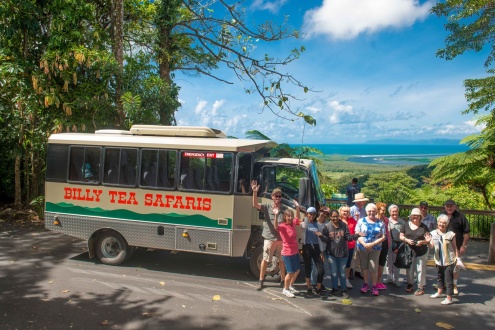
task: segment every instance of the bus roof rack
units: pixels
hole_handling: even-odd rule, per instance
[[[173,126],[151,125],[133,125],[130,130],[130,133],[136,135],[148,135],[163,136],[186,137],[196,137],[219,138],[227,138],[226,134],[220,130],[212,128],[197,126]]]
[[[129,131],[113,129],[100,129],[102,130],[97,130],[96,129],[95,134],[115,134],[126,135],[130,135],[131,133]]]

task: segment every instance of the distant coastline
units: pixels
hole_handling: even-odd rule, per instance
[[[460,145],[460,140],[456,139],[429,139],[413,140],[409,140],[395,139],[397,140],[389,139],[380,139],[376,140],[368,140],[362,144],[374,144],[379,145],[383,144],[388,145],[438,145],[436,146],[445,145]]]
[[[392,143],[386,144],[372,144],[368,143],[360,144],[309,144],[305,145],[321,150],[324,155],[337,155],[348,156],[348,161],[358,163],[369,164],[392,165],[419,165],[428,164],[434,159],[439,157],[467,151],[469,149],[466,145],[452,144],[447,144],[445,139],[445,144],[396,144]],[[291,145],[295,147],[303,145]]]

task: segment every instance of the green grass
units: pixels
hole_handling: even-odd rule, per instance
[[[317,157],[324,163],[319,168],[321,172],[334,179],[336,179],[351,174],[356,175],[354,176],[366,175],[384,172],[399,171],[405,171],[414,166],[410,165],[397,165],[375,164],[370,164],[358,163],[347,161],[351,156],[335,155],[325,155]]]

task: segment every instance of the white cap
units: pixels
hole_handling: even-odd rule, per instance
[[[309,213],[317,213],[317,210],[313,207],[309,207],[306,212]]]

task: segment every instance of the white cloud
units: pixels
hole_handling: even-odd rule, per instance
[[[309,106],[305,108],[307,110],[313,113],[317,113],[321,111],[321,108],[319,107]]]
[[[276,0],[272,1],[262,0],[254,0],[252,5],[251,6],[253,9],[258,10],[267,10],[273,13],[278,13],[279,9],[288,1],[286,0]]]
[[[213,106],[211,114],[212,116],[217,115],[218,109],[223,105],[225,101],[223,100],[216,100],[213,105]]]
[[[415,21],[424,19],[435,2],[430,0],[422,4],[417,0],[324,0],[321,7],[309,11],[305,14],[304,21],[305,21],[303,30],[309,36],[319,34],[327,35],[334,39],[351,39],[363,33],[372,33],[389,28],[399,28],[411,26]]]
[[[204,100],[199,100],[194,110],[195,114],[200,114],[207,105],[208,102]]]
[[[480,133],[485,127],[486,129],[486,123],[477,124],[477,120],[475,119],[464,122],[464,123],[466,126],[474,128],[472,129],[478,132],[476,133]]]
[[[335,124],[336,124],[348,121],[350,119],[355,116],[355,114],[351,105],[344,104],[340,103],[337,101],[330,101],[328,105],[333,111],[329,118],[330,123]]]

